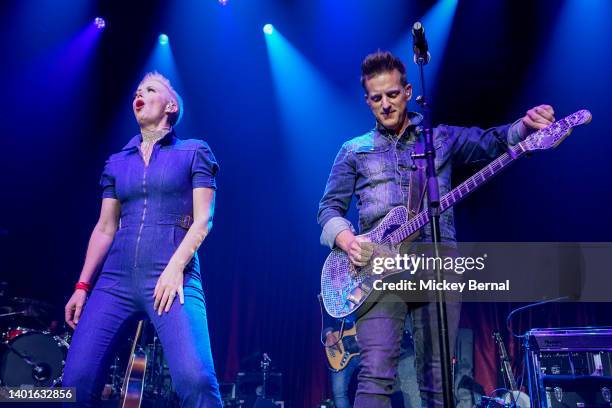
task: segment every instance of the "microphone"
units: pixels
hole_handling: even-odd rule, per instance
[[[428,51],[428,45],[427,41],[425,37],[425,30],[421,22],[418,21],[413,24],[412,30],[413,42],[414,60],[415,64],[420,65],[420,64],[425,65],[430,61],[431,57],[430,53]]]

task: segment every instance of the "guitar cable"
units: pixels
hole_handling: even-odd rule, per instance
[[[507,317],[506,320],[507,329],[512,336],[518,339],[521,339],[525,337],[525,335],[517,335],[513,333],[512,327],[511,320],[514,314],[530,308],[542,305],[549,303],[556,302],[568,299],[568,296],[563,296],[557,298],[545,300],[538,302],[529,304],[515,309],[510,312]]]
[[[342,318],[341,321],[340,329],[338,338],[333,344],[329,345],[325,344],[325,339],[323,339],[324,321],[324,313],[327,313],[323,310],[322,295],[320,294],[317,295],[319,301],[321,321],[321,325],[320,334],[321,332],[320,341],[324,347],[329,348],[335,347],[341,340],[343,336],[344,329],[346,317]]]
[[[526,335],[518,335],[513,332],[512,327],[512,317],[516,314],[530,308],[542,305],[549,303],[556,302],[568,299],[568,296],[557,297],[559,298],[550,299],[530,304],[517,308],[511,311],[508,315],[506,321],[507,328],[511,337],[518,339],[522,341]],[[522,363],[522,372],[520,382],[517,391],[521,392],[523,385],[525,375],[526,365],[522,353],[522,348],[521,346],[520,360]],[[513,399],[514,399],[512,393],[510,393]]]

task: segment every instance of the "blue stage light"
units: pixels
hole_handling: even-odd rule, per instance
[[[161,45],[165,45],[168,44],[169,40],[168,36],[165,34],[160,34],[159,38],[159,42]]]
[[[101,17],[96,17],[94,20],[94,24],[96,27],[96,28],[101,30],[105,28],[106,24],[105,20]]]
[[[219,4],[223,6],[226,6],[228,4],[228,0],[218,0]]]
[[[263,30],[266,35],[270,35],[274,32],[274,28],[273,25],[268,23],[264,25]]]

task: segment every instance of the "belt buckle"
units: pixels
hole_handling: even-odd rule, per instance
[[[191,216],[192,215],[185,215],[180,218],[179,223],[182,228],[187,229],[191,226],[193,219]]]

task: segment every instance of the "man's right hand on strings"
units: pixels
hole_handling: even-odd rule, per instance
[[[374,245],[367,237],[360,235],[356,236],[348,229],[339,233],[336,238],[336,245],[346,252],[351,262],[356,266],[365,266],[373,255]]]

